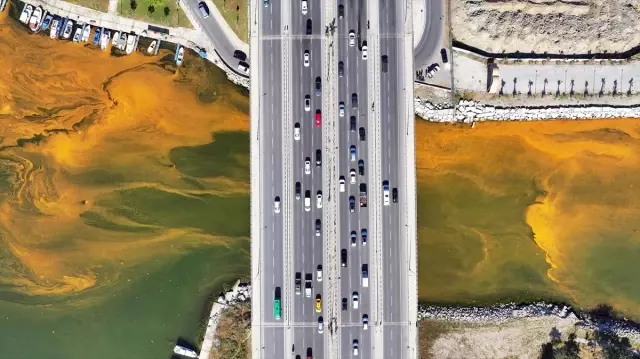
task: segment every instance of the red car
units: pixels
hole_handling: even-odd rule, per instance
[[[316,110],[315,117],[315,126],[317,127],[321,127],[321,123],[322,117],[321,112],[320,110]]]

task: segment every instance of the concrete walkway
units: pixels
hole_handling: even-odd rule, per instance
[[[109,2],[108,13],[113,14],[117,14],[117,12],[119,1],[117,0],[109,0]]]

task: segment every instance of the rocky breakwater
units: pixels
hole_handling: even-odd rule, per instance
[[[414,103],[415,114],[426,120],[436,122],[453,122],[470,123],[480,121],[496,121],[507,120],[524,121],[547,120],[601,119],[608,118],[640,118],[640,107],[589,106],[530,107],[500,107],[487,105],[474,101],[461,99],[454,108],[433,104],[421,98],[415,98]]]
[[[206,331],[199,356],[200,359],[208,359],[213,346],[218,344],[216,340],[216,330],[222,311],[229,307],[240,303],[244,303],[250,301],[251,295],[251,284],[241,282],[238,280],[230,290],[226,292],[222,292],[218,298],[213,304],[209,317]]]
[[[519,318],[553,316],[574,321],[576,325],[595,330],[612,332],[621,337],[627,337],[633,342],[640,342],[640,324],[624,319],[619,319],[609,315],[586,313],[581,313],[566,305],[541,302],[525,304],[508,303],[490,307],[448,307],[425,305],[420,305],[418,311],[418,320],[430,319],[451,322],[477,324],[501,324]]]

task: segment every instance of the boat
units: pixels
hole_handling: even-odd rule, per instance
[[[53,19],[53,15],[49,14],[50,15],[46,15],[42,23],[41,28],[42,31],[46,31],[48,29],[51,24]]]
[[[188,357],[192,358],[196,358],[199,356],[198,355],[194,350],[186,348],[180,345],[175,345],[174,349],[174,353],[179,355]]]
[[[126,48],[125,50],[126,54],[131,54],[134,50],[137,37],[138,36],[133,35],[129,35],[126,44]]]
[[[82,42],[86,42],[89,40],[90,36],[91,27],[89,24],[85,24],[83,31],[81,40]]]
[[[71,37],[74,25],[74,24],[73,20],[68,19],[65,25],[61,37],[62,35],[62,39],[67,40]]]
[[[105,29],[102,34],[102,37],[100,45],[101,49],[105,51],[108,46],[110,41],[110,30],[106,29]]]
[[[100,44],[101,36],[101,30],[100,28],[96,28],[92,43],[93,42],[94,45],[98,45]]]
[[[176,64],[178,67],[181,66],[182,63],[184,58],[184,47],[182,46],[180,46],[176,56],[176,61],[175,59]]]
[[[60,22],[60,20],[56,18],[52,20],[51,24],[50,33],[50,37],[51,39],[55,39],[57,37],[58,33],[58,29]]]
[[[116,47],[118,46],[118,43],[120,39],[120,33],[119,31],[115,31],[112,42],[112,45]]]
[[[118,48],[121,50],[125,50],[125,49],[127,42],[127,34],[123,32],[122,34],[121,32]]]
[[[148,55],[149,54],[153,54],[157,45],[157,40],[153,40],[149,46],[147,50]]]
[[[80,41],[82,37],[82,34],[83,28],[81,24],[80,26],[76,28],[73,38],[73,42],[76,43]]]
[[[33,11],[33,6],[29,4],[25,4],[25,5],[19,18],[19,22],[20,21],[25,24],[27,24],[30,18]]]
[[[5,8],[8,1],[9,0],[1,0],[0,3],[0,12],[3,12]]]
[[[33,12],[31,17],[30,18],[29,23],[29,27],[32,32],[36,32],[41,21],[43,12],[42,7],[38,6]]]

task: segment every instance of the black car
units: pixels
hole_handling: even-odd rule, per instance
[[[319,149],[317,149],[316,152],[316,166],[321,166],[322,160],[321,150]]]
[[[321,221],[320,219],[316,219],[315,224],[316,236],[319,236],[321,232]]]
[[[348,308],[348,303],[347,298],[342,298],[342,311],[346,311]]]
[[[356,117],[354,116],[350,116],[350,130],[351,132],[355,132],[356,130]]]
[[[360,127],[359,129],[359,133],[360,141],[365,141],[365,129],[364,127]]]
[[[341,252],[341,266],[343,267],[347,267],[347,251],[346,249],[342,249]]]
[[[362,244],[365,245],[366,245],[367,241],[367,237],[368,233],[366,228],[362,228],[364,229],[361,229],[361,234]]]
[[[350,212],[354,212],[355,210],[355,198],[354,196],[350,196],[349,199],[349,208]]]
[[[393,188],[392,191],[392,199],[393,203],[397,203],[397,197],[398,195],[397,188]]]
[[[247,57],[247,56],[243,51],[239,50],[235,50],[234,53],[233,57],[241,61],[246,61]]]
[[[297,200],[299,200],[301,195],[301,184],[300,182],[296,182],[295,187],[295,196]]]
[[[343,18],[344,16],[344,5],[340,4],[338,7],[338,14],[339,18]]]
[[[357,108],[358,104],[358,95],[355,93],[353,93],[351,97],[352,105],[353,108]]]
[[[344,65],[343,61],[339,61],[338,66],[339,77],[343,77],[344,75]]]
[[[311,35],[312,33],[312,20],[310,19],[308,19],[306,23],[306,33],[307,35]]]
[[[364,160],[362,159],[361,158],[358,162],[359,175],[360,174],[362,176],[366,175],[365,174]]]
[[[387,73],[388,71],[388,56],[386,55],[382,55],[381,67],[381,71],[384,73]]]
[[[447,63],[448,61],[448,59],[447,52],[445,48],[442,48],[441,51],[441,56],[443,63]]]
[[[316,91],[316,96],[320,96],[321,92],[321,78],[318,76],[315,81]]]

